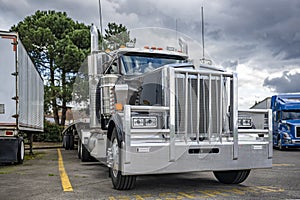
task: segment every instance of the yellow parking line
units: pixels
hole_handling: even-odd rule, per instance
[[[183,196],[184,197],[185,197],[189,199],[195,199],[195,197],[193,195],[185,193],[186,192],[178,192],[178,194]]]
[[[295,164],[288,164],[284,163],[280,163],[278,164],[274,164],[271,166],[276,167],[286,167],[295,166]]]
[[[62,156],[60,149],[57,149],[58,153],[58,162],[60,175],[62,187],[63,187],[63,191],[68,192],[73,191],[73,190],[72,186],[70,182],[67,174],[64,167]]]

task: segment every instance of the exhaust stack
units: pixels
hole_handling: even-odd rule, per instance
[[[91,52],[92,54],[95,53],[99,50],[98,45],[98,32],[97,28],[93,23],[90,30],[91,34]]]
[[[89,108],[90,114],[89,112],[90,118],[90,128],[100,128],[100,125],[97,118],[96,113],[96,95],[97,85],[99,81],[99,79],[97,76],[97,54],[99,49],[98,48],[98,31],[95,25],[92,24],[90,31],[91,33],[91,54],[88,58],[88,65],[89,85],[89,95],[90,103]]]

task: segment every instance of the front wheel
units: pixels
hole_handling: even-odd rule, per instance
[[[278,141],[278,148],[280,151],[284,150],[284,147],[282,145],[282,141],[281,137]]]
[[[122,153],[121,148],[121,142],[118,138],[116,129],[114,129],[112,135],[110,142],[111,156],[111,165],[109,169],[109,172],[114,188],[118,190],[129,190],[135,187],[136,180],[136,176],[128,176],[122,175],[121,168],[121,157]]]
[[[232,171],[215,171],[213,172],[217,180],[222,183],[227,184],[237,184],[241,183],[246,180],[250,173],[250,170],[234,170]]]

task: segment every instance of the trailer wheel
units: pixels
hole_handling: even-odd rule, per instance
[[[24,141],[23,139],[19,142],[18,146],[17,159],[17,163],[19,164],[23,164],[25,154],[25,150]]]
[[[227,184],[237,184],[241,183],[246,180],[250,173],[250,170],[234,170],[232,171],[215,171],[213,172],[217,180],[222,183]]]
[[[118,138],[116,129],[114,127],[111,138],[110,142],[111,154],[111,167],[109,168],[109,172],[114,188],[118,190],[129,190],[135,187],[136,180],[136,176],[128,176],[122,175],[121,168],[121,153],[122,155],[121,146],[121,142]]]

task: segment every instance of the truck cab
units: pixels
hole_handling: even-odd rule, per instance
[[[273,114],[273,144],[275,148],[279,148],[281,150],[285,148],[300,147],[300,94],[281,94],[272,96],[271,101],[271,106]]]
[[[212,171],[219,182],[230,184],[238,184],[246,180],[251,170],[259,168],[270,168],[272,164],[272,131],[271,120],[268,121],[267,129],[264,129],[264,117],[266,113],[270,120],[271,113],[268,109],[257,111],[244,110],[239,115],[237,97],[238,85],[237,74],[233,72],[227,72],[221,68],[203,63],[199,64],[192,63],[188,54],[188,44],[183,44],[182,40],[178,41],[180,47],[171,47],[143,46],[138,48],[129,43],[125,46],[111,51],[98,51],[98,41],[93,39],[98,38],[96,27],[92,27],[91,43],[91,53],[82,72],[78,73],[77,78],[82,83],[76,81],[73,91],[76,103],[86,99],[81,105],[86,105],[73,110],[73,116],[79,116],[75,124],[65,130],[73,134],[75,129],[79,137],[78,148],[78,154],[82,161],[89,161],[91,156],[108,167],[114,189],[123,190],[132,189],[135,185],[137,176],[149,174],[160,174],[205,171]],[[251,112],[253,121],[245,121],[243,129],[238,128],[238,115],[246,116]],[[142,41],[150,35],[148,30],[146,36],[137,39]],[[195,45],[195,41],[188,39],[191,45]],[[159,30],[159,39],[163,36]],[[165,34],[169,40],[171,34]],[[189,50],[190,54],[197,54]],[[256,136],[261,133],[263,137]]]

